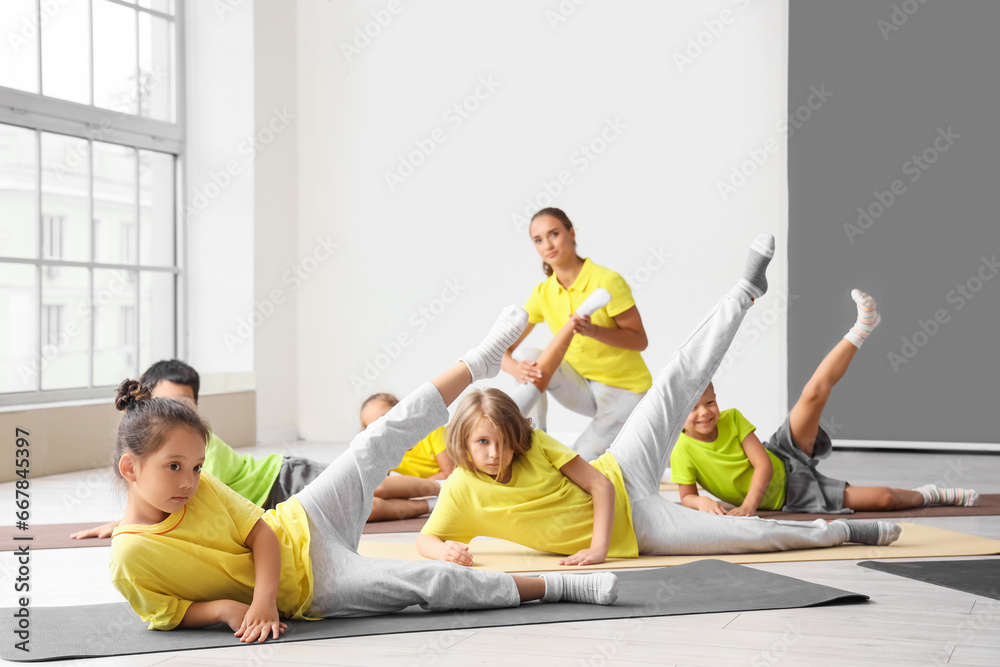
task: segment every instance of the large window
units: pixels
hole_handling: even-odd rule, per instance
[[[107,387],[138,374],[152,361],[177,355],[180,266],[178,251],[178,167],[182,144],[181,1],[172,0],[2,0],[0,8],[0,114],[0,316],[0,405],[108,395]]]

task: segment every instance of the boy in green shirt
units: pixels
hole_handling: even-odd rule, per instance
[[[831,437],[820,427],[820,417],[833,387],[844,375],[858,349],[880,321],[873,297],[854,289],[851,295],[857,305],[858,319],[854,326],[822,361],[780,429],[763,445],[755,434],[755,428],[736,408],[720,412],[711,382],[686,421],[684,429],[671,455],[671,479],[679,485],[682,505],[705,512],[738,516],[753,516],[760,510],[846,514],[858,510],[884,511],[938,504],[972,506],[978,505],[978,493],[970,489],[944,489],[930,484],[911,490],[883,487],[858,487],[823,475],[815,469],[818,460],[829,456],[832,450]],[[716,500],[698,495],[696,483],[735,507],[728,511]]]
[[[276,453],[260,458],[239,454],[213,433],[206,444],[205,461],[202,470],[211,474],[245,498],[265,509],[271,509],[300,491],[327,468],[327,464],[300,457],[286,456]],[[438,496],[441,485],[436,481],[404,476],[398,476],[377,489],[369,522],[409,518],[424,514],[430,509],[427,501],[413,499],[422,496]],[[197,371],[187,363],[175,359],[158,361],[148,368],[140,378],[140,384],[151,389],[152,396],[178,399],[187,399],[197,406],[201,378]],[[73,539],[110,537],[118,522],[116,521],[72,534]]]

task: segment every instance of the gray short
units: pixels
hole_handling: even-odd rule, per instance
[[[850,514],[854,511],[843,506],[843,499],[846,482],[828,477],[815,470],[818,461],[829,456],[832,450],[832,440],[820,425],[812,456],[808,456],[794,443],[790,429],[789,420],[787,416],[784,423],[764,444],[766,448],[780,458],[785,465],[787,478],[785,506],[781,507],[783,511],[792,512]]]
[[[283,502],[293,495],[298,493],[308,484],[320,475],[329,465],[301,457],[284,456],[278,475],[263,506],[265,510],[275,508],[279,503]]]

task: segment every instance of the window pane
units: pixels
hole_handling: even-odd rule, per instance
[[[139,70],[138,115],[170,122],[175,122],[174,74],[176,70],[174,58],[174,22],[139,12]]]
[[[88,0],[63,0],[57,3],[42,3],[54,8],[42,27],[42,94],[90,105],[90,24]]]
[[[5,42],[0,49],[0,85],[38,94],[38,21],[36,0],[3,0],[0,4],[0,34],[5,37]]]
[[[88,387],[90,323],[91,313],[89,301],[89,270],[84,268],[42,266],[42,305],[44,322],[41,377],[43,390]]]
[[[136,149],[96,141],[92,143],[93,159],[93,214],[95,222],[95,262],[135,264],[137,260]]]
[[[174,185],[174,157],[168,154],[141,150],[139,154],[139,176],[140,228],[139,235],[141,247],[140,256],[140,263],[148,266],[172,266],[174,262],[174,232],[175,228],[174,211],[175,194]]]
[[[93,10],[94,36],[94,105],[127,113],[136,114],[138,100],[136,38],[136,10],[102,0],[94,0]]]
[[[60,259],[75,261],[90,261],[89,184],[90,147],[87,141],[83,139],[42,132],[41,142],[42,194],[42,248],[43,258]]]
[[[38,352],[37,279],[36,267],[27,265],[7,264],[0,263],[0,318],[5,324],[0,330],[0,392],[32,391],[37,388],[37,378],[39,366]]]
[[[168,14],[174,14],[174,5],[173,0],[139,0],[139,5],[142,7],[151,9]]]
[[[37,155],[36,134],[34,130],[0,124],[0,256],[26,258],[38,258],[37,172]]]
[[[138,362],[136,357],[137,349],[136,337],[137,327],[136,272],[120,270],[106,270],[94,269],[94,386],[118,385],[124,378],[137,377]]]
[[[159,272],[142,272],[140,278],[140,321],[139,325],[140,347],[140,356],[139,369],[145,369],[158,360],[174,358],[176,354],[175,345],[175,277],[173,273]]]

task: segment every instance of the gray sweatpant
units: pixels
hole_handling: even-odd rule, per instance
[[[321,617],[365,616],[397,611],[416,603],[428,610],[475,609],[518,606],[520,602],[515,583],[510,574],[481,571],[446,562],[413,562],[362,557],[357,551],[363,528],[371,511],[373,492],[392,468],[397,467],[406,451],[433,430],[446,423],[449,415],[440,393],[429,382],[408,396],[354,438],[348,451],[339,457],[318,477],[297,495],[309,518],[310,548],[314,582],[314,598],[307,615]]]
[[[672,555],[746,553],[832,546],[848,541],[848,529],[844,523],[778,521],[749,517],[731,517],[709,514],[678,505],[659,496],[659,484],[673,447],[689,414],[701,397],[719,366],[752,302],[741,289],[735,287],[712,310],[654,379],[653,386],[628,419],[610,449],[620,466],[633,511],[633,522],[640,553]]]
[[[531,383],[519,384],[510,394],[524,416],[532,418],[536,428],[546,431],[547,394],[551,393],[559,403],[572,411],[593,418],[573,444],[572,448],[585,460],[590,461],[597,458],[605,452],[618,434],[628,417],[644,396],[646,392],[636,392],[586,379],[567,362],[563,360],[551,379],[546,392],[541,392]],[[512,356],[516,361],[537,360],[543,351],[536,348],[527,348],[517,347]]]

